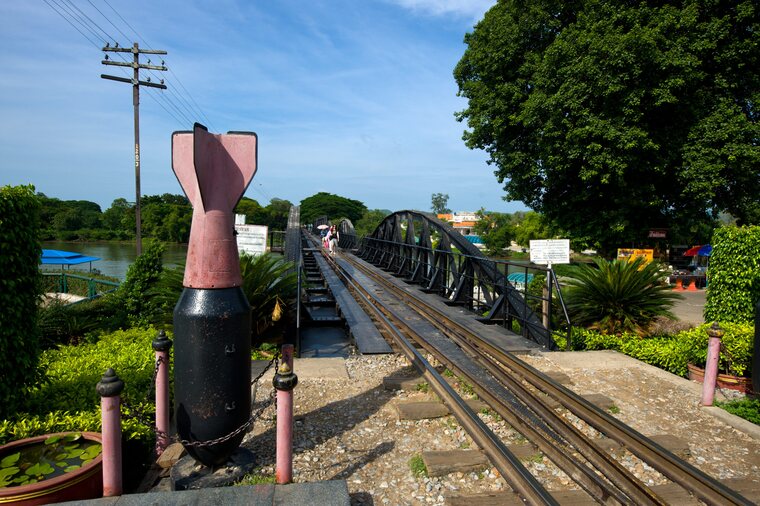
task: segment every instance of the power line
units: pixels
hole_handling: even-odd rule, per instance
[[[130,37],[128,36],[106,16],[103,13],[91,0],[87,0],[90,5],[97,10],[100,15],[105,19],[128,41]]]
[[[106,40],[110,39],[117,43],[117,41],[107,33],[85,13],[80,9],[70,0],[64,0],[69,4],[93,25],[105,35]]]
[[[173,117],[176,122],[180,125],[184,124],[183,120],[178,118],[173,112],[165,107],[154,95],[163,96],[165,95],[154,90],[149,90],[150,92],[146,94],[150,98],[155,102],[168,114]]]
[[[79,29],[76,25],[72,23],[70,19],[68,18],[57,9],[47,0],[43,0],[50,8],[58,14],[87,40],[96,47],[100,47],[97,43],[92,41],[86,34]],[[64,10],[60,6],[56,2],[56,6],[62,10]],[[63,11],[66,12],[68,15],[68,11]]]

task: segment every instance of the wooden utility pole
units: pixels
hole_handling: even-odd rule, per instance
[[[149,54],[164,55],[168,52],[161,50],[151,50],[139,49],[138,43],[135,42],[132,48],[124,48],[105,46],[102,50],[106,52],[131,52],[133,56],[133,62],[117,62],[109,59],[107,54],[101,64],[133,68],[133,79],[101,74],[101,78],[133,84],[134,132],[135,176],[136,199],[135,206],[136,228],[136,252],[139,257],[141,253],[141,231],[140,156],[139,125],[139,89],[141,85],[155,88],[166,89],[162,79],[160,83],[152,83],[149,78],[145,81],[139,80],[139,69],[164,71],[168,70],[163,64],[159,66],[149,64],[139,64],[139,54]]]

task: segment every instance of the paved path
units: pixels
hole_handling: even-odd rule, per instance
[[[695,291],[677,291],[685,298],[676,302],[672,311],[679,320],[696,324],[704,323],[703,311],[706,300],[706,290],[702,289]]]

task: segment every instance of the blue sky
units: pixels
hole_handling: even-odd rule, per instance
[[[448,193],[452,209],[511,212],[525,208],[519,203],[507,203],[484,152],[466,149],[460,137],[464,128],[452,115],[467,104],[457,96],[452,70],[464,52],[463,38],[491,5],[491,0],[439,0],[222,1],[31,0],[20,2],[0,1],[0,112],[0,184],[34,184],[37,190],[55,198],[92,200],[107,208],[116,197],[134,201],[133,132],[131,85],[100,79],[100,73],[123,75],[117,68],[101,65],[103,34],[85,20],[101,39],[77,25],[92,41],[77,32],[51,5],[60,11],[88,17],[123,46],[136,41],[144,47],[167,50],[165,76],[171,92],[141,89],[142,195],[182,192],[171,170],[170,139],[172,131],[190,129],[194,120],[206,124],[212,132],[255,131],[259,137],[259,168],[246,195],[266,204],[272,196],[296,202],[321,190],[362,201],[370,208],[430,210],[431,193]]]

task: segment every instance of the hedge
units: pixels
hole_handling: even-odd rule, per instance
[[[74,430],[81,431],[101,431],[100,398],[94,389],[105,371],[111,366],[126,384],[122,397],[128,405],[150,418],[155,411],[152,396],[155,357],[151,344],[157,333],[156,329],[149,327],[142,329],[132,329],[104,334],[94,343],[64,346],[41,353],[39,365],[41,380],[30,392],[21,411],[6,420],[0,420],[0,445],[12,440],[53,432]],[[127,439],[139,439],[147,442],[153,439],[153,430],[134,419],[123,417],[122,427]]]
[[[704,324],[698,327],[683,331],[671,336],[644,338],[632,333],[626,333],[619,335],[606,335],[595,331],[578,328],[573,328],[572,343],[574,350],[615,350],[652,365],[683,377],[688,377],[687,363],[692,363],[703,367],[706,361],[708,337],[707,331],[711,324]],[[754,337],[754,326],[746,324],[720,323],[724,333],[719,365],[719,370],[740,376],[751,376],[751,367]],[[564,347],[564,332],[555,332],[555,339],[560,347]]]
[[[25,395],[25,388],[34,382],[39,350],[39,341],[37,331],[37,307],[41,284],[39,269],[41,249],[38,237],[40,203],[35,195],[33,186],[5,186],[0,189],[0,263],[4,272],[0,279],[0,382],[0,419],[14,412]]]
[[[707,296],[704,312],[705,321],[753,323],[755,314],[755,307],[760,299],[760,226],[748,226],[746,227],[725,227],[715,230],[712,241],[713,249],[707,274],[708,285]]]

